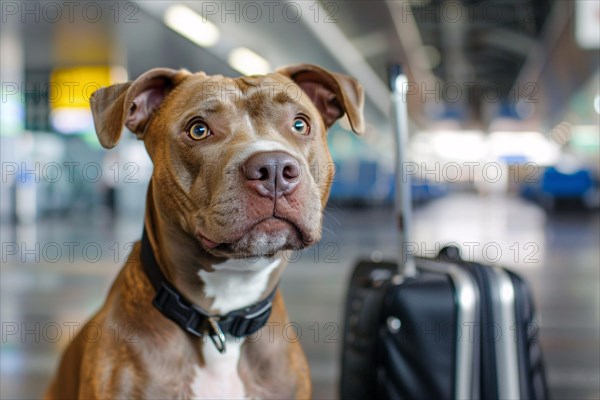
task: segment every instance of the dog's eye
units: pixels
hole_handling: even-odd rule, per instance
[[[292,124],[292,127],[295,132],[302,135],[308,135],[310,131],[310,127],[306,120],[304,118],[298,117],[296,118],[295,118]]]
[[[201,140],[206,138],[212,134],[212,133],[207,124],[203,122],[195,122],[190,128],[188,132],[188,135],[191,139],[196,140]]]

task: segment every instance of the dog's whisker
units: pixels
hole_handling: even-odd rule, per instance
[[[331,221],[327,221],[330,222],[334,222],[338,224],[339,225],[341,225],[341,223],[339,220],[333,213],[326,209],[323,210],[324,215],[327,215],[330,220],[333,220]]]

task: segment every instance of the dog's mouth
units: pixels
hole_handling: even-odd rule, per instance
[[[297,250],[302,249],[314,244],[315,240],[310,238],[298,224],[294,222],[284,218],[276,216],[271,216],[250,224],[244,229],[232,234],[232,238],[219,242],[211,239],[199,231],[196,234],[202,245],[208,252],[216,256],[232,258],[254,256],[271,256],[280,251],[285,250]]]

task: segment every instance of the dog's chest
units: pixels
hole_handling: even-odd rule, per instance
[[[267,288],[270,274],[280,265],[281,259],[271,260],[266,260],[260,259],[255,262],[234,260],[221,264],[213,265],[214,271],[210,272],[202,270],[198,273],[204,284],[204,292],[207,297],[213,299],[211,308],[217,310],[222,315],[229,313],[231,311],[251,305],[259,301],[261,296]]]
[[[244,386],[238,371],[238,366],[243,340],[230,338],[227,341],[227,351],[223,354],[219,353],[218,351],[210,340],[204,342],[202,349],[205,363],[203,367],[194,366],[194,376],[190,388],[192,398],[197,399],[242,399],[246,397]]]
[[[229,312],[258,302],[268,286],[270,274],[280,265],[280,260],[258,260],[253,263],[246,261],[230,261],[224,264],[214,266],[214,272],[199,271],[199,276],[203,281],[206,296],[213,299],[211,307],[223,315]],[[205,399],[216,399],[220,398],[235,399],[248,398],[239,373],[239,363],[243,340],[227,337],[226,353],[220,354],[210,339],[202,343],[202,353],[205,361],[203,366],[195,366],[193,379],[190,388],[192,398]]]

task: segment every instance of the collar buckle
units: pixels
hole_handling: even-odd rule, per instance
[[[202,323],[201,317],[205,314],[200,310],[192,305],[187,304],[176,290],[166,283],[162,282],[153,301],[154,306],[163,314],[181,326],[188,332],[197,337],[202,337],[203,335],[201,327]]]

